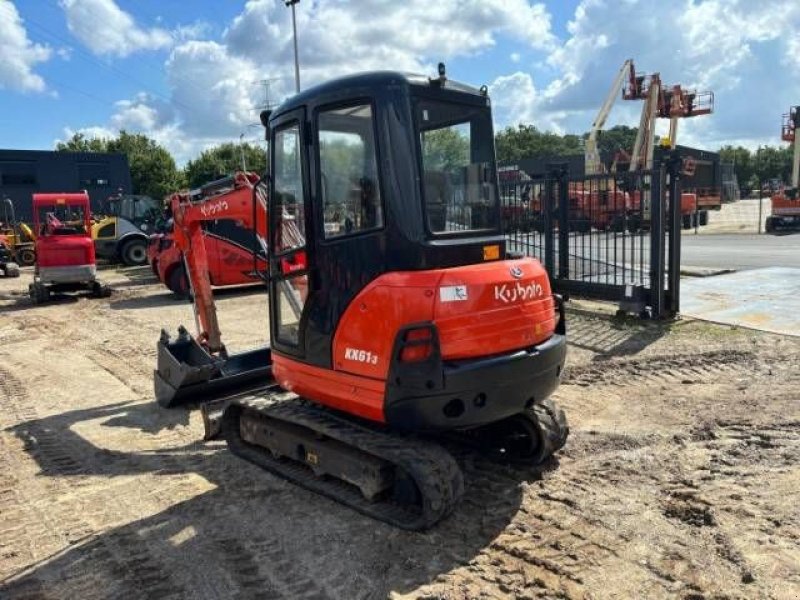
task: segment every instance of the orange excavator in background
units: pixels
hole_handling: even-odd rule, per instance
[[[770,233],[782,230],[792,230],[800,228],[800,161],[800,135],[796,134],[800,126],[800,105],[791,108],[788,114],[783,115],[782,130],[782,140],[791,143],[793,149],[791,179],[789,188],[785,187],[771,197],[772,208],[771,214],[766,221],[766,231]]]
[[[212,289],[203,225],[213,221],[234,220],[240,228],[252,231],[260,251],[252,254],[251,272],[256,276],[265,271],[267,228],[266,192],[257,173],[237,172],[233,178],[232,185],[218,190],[216,194],[197,199],[186,193],[174,193],[169,200],[174,223],[173,236],[175,247],[180,251],[191,290],[198,335],[194,339],[182,325],[176,341],[172,343],[168,334],[163,330],[158,345],[158,367],[154,377],[156,398],[161,405],[169,407],[186,397],[200,398],[209,394],[232,389],[266,376],[269,359],[269,348],[260,348],[239,354],[229,355],[222,340]]]

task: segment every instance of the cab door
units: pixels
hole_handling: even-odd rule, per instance
[[[305,120],[305,111],[301,109],[288,113],[277,123],[271,127],[272,175],[269,198],[270,241],[269,246],[269,288],[271,345],[274,350],[302,358],[304,354],[304,333],[305,317],[309,292],[309,265],[307,231],[307,221],[309,203]]]

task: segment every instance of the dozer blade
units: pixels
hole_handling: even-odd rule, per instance
[[[167,408],[189,399],[202,402],[229,393],[261,386],[271,382],[271,352],[269,347],[263,347],[222,358],[210,355],[181,325],[178,331],[178,338],[172,342],[168,333],[163,330],[157,345],[157,368],[154,372],[154,389],[157,402]]]

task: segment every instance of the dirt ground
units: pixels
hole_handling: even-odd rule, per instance
[[[152,372],[160,327],[192,326],[191,305],[175,301],[141,269],[103,272],[118,290],[110,300],[82,299],[33,308],[21,294],[31,276],[0,281],[0,598],[406,598],[443,599],[500,598],[800,598],[800,340],[684,320],[670,326],[613,320],[599,306],[574,305],[569,312],[569,366],[556,397],[567,413],[573,432],[564,451],[542,470],[504,467],[465,452],[458,456],[468,485],[464,501],[452,516],[427,533],[400,532],[280,480],[230,455],[221,442],[202,443],[202,423],[198,410],[162,410],[152,401]],[[266,338],[265,295],[241,289],[219,296],[222,329],[232,351],[258,345]]]

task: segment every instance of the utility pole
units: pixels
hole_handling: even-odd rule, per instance
[[[271,88],[272,84],[286,78],[284,77],[269,77],[264,79],[253,81],[252,84],[263,86],[264,90],[264,103],[256,107],[256,111],[267,110],[271,109],[274,105],[271,99]]]
[[[245,172],[247,171],[246,164],[243,139],[245,134],[241,133],[239,137],[240,151],[241,155],[242,167],[242,171]]]
[[[300,0],[284,0],[285,6],[291,7],[292,13],[293,36],[294,46],[295,74],[295,81],[296,93],[300,93],[300,83],[299,66],[298,47],[296,21],[295,6]]]

